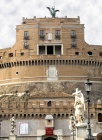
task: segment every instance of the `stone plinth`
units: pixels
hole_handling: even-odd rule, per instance
[[[9,140],[16,140],[16,135],[10,135],[9,138]]]
[[[76,125],[76,139],[82,140],[86,137],[87,131],[86,132],[87,124],[81,123],[83,124],[80,124]]]

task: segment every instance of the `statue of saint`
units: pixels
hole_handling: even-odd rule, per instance
[[[79,92],[77,87],[76,90],[76,92],[75,92],[71,95],[75,96],[75,105],[74,103],[75,111],[76,123],[79,124],[84,123],[84,118],[85,106],[83,93],[80,91]]]
[[[70,116],[70,118],[69,129],[71,130],[71,134],[72,132],[73,134],[76,129],[76,120],[75,116]]]
[[[15,120],[14,115],[10,120],[11,124],[11,128],[10,133],[12,136],[14,134],[15,126]]]
[[[56,16],[56,12],[59,12],[59,10],[55,10],[55,7],[49,8],[51,7],[47,7],[49,10],[52,17],[55,18]]]

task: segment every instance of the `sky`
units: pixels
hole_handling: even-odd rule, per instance
[[[80,18],[80,22],[85,25],[85,40],[88,44],[93,45],[102,45],[102,0],[0,0],[0,49],[5,48],[11,47],[15,44],[16,40],[16,29],[15,31],[16,25],[20,25],[22,22],[22,18],[24,17],[29,19],[30,18],[34,18],[32,17],[36,16],[36,18],[47,17],[51,17],[49,12],[47,8],[45,7],[53,7],[55,4],[55,8],[56,10],[60,10],[60,12],[57,12],[57,17],[63,17],[67,16],[69,18],[75,18],[79,16]]]

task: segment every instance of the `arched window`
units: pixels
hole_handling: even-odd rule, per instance
[[[39,114],[39,118],[42,118],[42,114]]]
[[[100,112],[98,115],[98,122],[102,122],[102,114]]]
[[[51,107],[51,102],[50,100],[47,104],[48,107]]]
[[[64,118],[64,114],[62,114],[62,118]]]
[[[52,115],[55,117],[53,118],[56,118],[56,114]]]
[[[91,118],[93,118],[93,114],[91,114]]]
[[[26,114],[24,114],[24,118],[26,118]]]
[[[38,118],[38,114],[35,114],[35,117]]]
[[[30,114],[28,114],[28,117],[30,117]]]
[[[67,117],[70,115],[66,114],[66,118]]]
[[[60,118],[60,114],[58,114],[57,117]]]

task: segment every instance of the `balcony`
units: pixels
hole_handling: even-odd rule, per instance
[[[25,47],[23,48],[28,49],[29,45],[27,44],[23,46]]]
[[[39,39],[43,39],[41,40],[45,39],[45,35],[39,35]]]
[[[24,40],[29,40],[29,36],[24,36]]]
[[[60,35],[59,35],[55,35],[55,39],[59,39],[60,41],[61,37]]]

